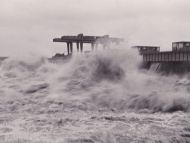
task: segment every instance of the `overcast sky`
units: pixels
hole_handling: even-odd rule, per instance
[[[120,37],[125,39],[126,48],[129,48],[134,45],[150,45],[161,46],[161,50],[171,50],[171,43],[177,41],[190,41],[190,0],[0,0],[0,56],[8,56],[32,54],[40,54],[44,56],[51,56],[59,52],[63,53],[66,49],[66,43],[53,43],[51,39],[65,35],[77,35],[80,33],[87,35],[103,36],[108,34],[112,37]]]

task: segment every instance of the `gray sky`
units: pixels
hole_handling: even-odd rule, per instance
[[[108,34],[112,37],[119,37],[123,38],[127,41],[126,48],[135,45],[150,45],[161,46],[161,50],[171,50],[171,43],[177,41],[185,40],[190,41],[190,0],[0,0],[0,56],[9,56],[33,54],[38,54],[46,56],[51,56],[58,52],[64,52],[66,49],[66,43],[53,43],[51,39],[65,35],[77,35],[82,32],[85,35],[93,35],[102,36]]]

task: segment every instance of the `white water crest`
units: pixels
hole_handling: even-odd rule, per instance
[[[0,142],[13,143],[11,142],[58,143],[107,143],[146,142],[190,142],[190,128],[189,124],[190,110],[190,88],[189,75],[181,76],[173,75],[167,76],[163,76],[154,72],[140,69],[141,57],[135,51],[121,50],[108,50],[100,52],[94,52],[82,55],[73,55],[71,60],[62,64],[57,64],[49,63],[46,58],[39,57],[25,58],[9,58],[3,61],[0,67],[0,77],[1,81],[0,88]]]

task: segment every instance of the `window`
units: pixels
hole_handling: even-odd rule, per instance
[[[190,45],[189,43],[186,43],[186,47],[189,47]]]
[[[173,48],[176,48],[177,46],[176,42],[175,44],[174,42],[172,45]]]
[[[178,48],[183,48],[183,43],[179,43],[178,46]]]

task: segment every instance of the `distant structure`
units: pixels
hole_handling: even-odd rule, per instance
[[[0,57],[0,61],[3,60],[7,59],[8,58],[10,57]]]
[[[67,49],[68,55],[72,53],[73,51],[73,43],[76,43],[77,50],[79,53],[79,44],[80,46],[80,51],[83,52],[83,44],[86,43],[91,44],[91,47],[93,51],[95,47],[97,50],[98,44],[102,44],[104,49],[107,47],[109,48],[111,43],[115,43],[117,46],[120,42],[124,42],[124,39],[122,38],[112,38],[108,36],[110,35],[100,36],[85,36],[82,34],[78,34],[78,36],[63,36],[60,38],[55,38],[54,37],[53,42],[63,42],[67,43]]]
[[[0,57],[0,66],[1,64],[5,59],[10,58],[8,57]]]
[[[137,49],[138,49],[139,54],[142,55],[147,53],[151,53],[160,52],[160,47],[156,46],[133,46],[130,48]]]

